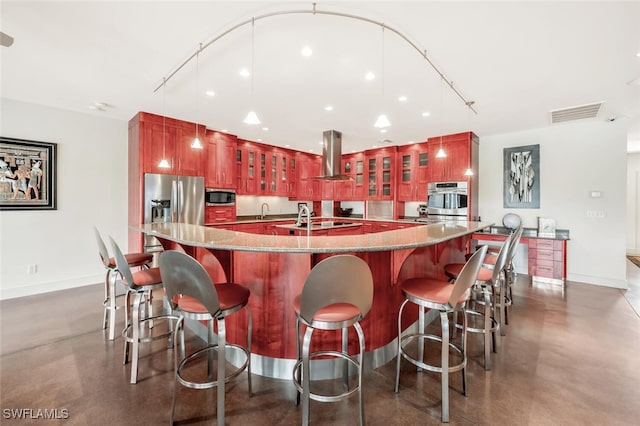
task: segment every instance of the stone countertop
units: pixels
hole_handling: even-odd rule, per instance
[[[337,253],[399,250],[433,245],[479,231],[494,225],[489,222],[447,222],[443,223],[421,225],[403,229],[366,234],[339,236],[295,236],[261,235],[181,223],[158,223],[130,226],[131,229],[160,238],[191,246],[233,251],[277,252],[292,253]]]
[[[558,240],[570,240],[569,230],[557,229],[554,234],[545,235],[539,234],[537,228],[525,228],[523,229],[523,233],[522,237],[527,238],[553,239]],[[507,236],[511,233],[511,229],[501,226],[490,226],[480,231],[476,231],[477,233],[481,233],[489,235],[502,235]]]
[[[362,222],[355,222],[340,220],[331,221],[331,220],[325,221],[311,221],[311,231],[326,230],[330,229],[343,228],[357,227],[362,226]],[[294,222],[289,224],[279,224],[274,226],[278,228],[300,230],[306,230],[308,225],[304,222],[302,226],[297,226]]]

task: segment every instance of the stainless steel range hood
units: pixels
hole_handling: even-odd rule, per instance
[[[340,180],[347,180],[351,178],[341,173],[341,155],[342,133],[335,130],[328,130],[323,132],[323,156],[322,160],[323,164],[323,175],[317,177],[321,179]]]

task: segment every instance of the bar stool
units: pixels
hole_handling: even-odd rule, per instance
[[[308,425],[310,399],[322,402],[333,402],[345,399],[358,392],[360,412],[359,417],[361,426],[365,424],[362,388],[362,378],[365,347],[364,333],[359,323],[367,314],[371,308],[373,296],[373,278],[367,262],[353,255],[338,255],[327,258],[315,265],[307,277],[301,294],[294,299],[294,309],[296,316],[297,361],[293,370],[293,382],[298,392],[297,403],[302,393],[302,404],[303,408],[302,425]],[[348,384],[348,363],[344,371],[344,391],[336,395],[321,395],[310,391],[311,374],[310,369],[310,359],[327,356],[335,358],[341,358],[357,368],[358,385],[350,390]],[[312,334],[316,330],[342,330],[342,350],[326,350],[310,353]],[[357,358],[348,354],[348,328],[353,326],[358,336],[359,350]],[[301,336],[301,325],[307,326],[305,332]]]
[[[99,250],[99,254],[102,262],[106,269],[105,284],[104,291],[105,297],[103,303],[104,308],[103,329],[106,329],[108,324],[109,330],[108,335],[109,340],[114,340],[115,336],[115,332],[116,310],[122,307],[117,305],[116,280],[119,273],[114,257],[110,257],[106,246],[97,228],[98,227],[94,227],[95,235]],[[130,268],[139,267],[148,268],[154,256],[149,253],[130,253],[124,255],[126,262]]]
[[[230,283],[214,284],[204,267],[195,259],[181,252],[175,251],[165,251],[160,255],[159,266],[167,298],[171,301],[172,306],[180,316],[174,332],[174,342],[180,334],[181,349],[181,358],[178,360],[178,350],[175,351],[175,377],[170,421],[173,425],[177,393],[177,383],[192,389],[207,389],[217,386],[217,425],[225,425],[225,383],[236,377],[246,369],[248,374],[249,397],[252,395],[251,380],[251,350],[252,316],[248,304],[250,290],[243,286]],[[206,347],[197,350],[185,357],[184,334],[184,319],[191,319],[199,321],[208,321],[209,342]],[[247,317],[247,347],[228,343],[226,337],[225,318],[246,307]],[[197,381],[188,379],[181,373],[190,364],[204,355],[208,355],[208,375],[206,380]],[[245,362],[227,375],[226,369],[226,349],[238,350],[244,354]],[[213,381],[212,370],[213,351],[217,351],[217,378]],[[217,343],[212,342],[214,320],[218,325]]]
[[[467,315],[465,309],[471,286],[476,282],[487,248],[483,246],[472,255],[461,271],[453,286],[447,281],[428,278],[413,278],[403,281],[400,286],[405,299],[401,305],[398,315],[398,350],[396,368],[395,393],[399,391],[400,367],[401,356],[420,369],[441,373],[441,420],[445,423],[449,421],[449,373],[462,370],[462,379],[463,393],[466,397],[466,374],[465,369],[467,361],[466,352]],[[420,330],[416,333],[412,333],[402,336],[402,313],[408,302],[418,305],[420,314]],[[426,333],[424,329],[424,308],[437,310],[440,314],[441,336]],[[441,349],[440,366],[426,364],[423,357],[424,351],[424,343],[427,340],[440,342]],[[461,312],[463,317],[460,344],[450,340],[449,333],[449,314],[457,311]],[[407,345],[414,340],[418,340],[418,353],[416,357],[408,352]],[[460,362],[450,366],[449,355],[450,348],[460,355]]]
[[[172,347],[172,342],[171,338],[173,327],[172,321],[177,321],[179,317],[169,314],[163,314],[155,316],[143,316],[142,311],[152,291],[162,289],[163,285],[159,268],[155,267],[132,272],[121,250],[113,238],[109,237],[118,271],[121,275],[124,283],[127,287],[127,292],[125,296],[125,327],[122,334],[125,341],[123,363],[127,364],[129,360],[129,349],[131,345],[131,369],[130,384],[136,384],[139,358],[139,351],[140,343],[146,343],[169,337],[167,347]],[[169,324],[167,332],[156,332],[150,331],[142,333],[145,325],[149,325],[157,319],[166,319]],[[133,295],[134,299],[132,305],[130,300]],[[128,314],[131,308],[131,315]]]
[[[496,339],[495,332],[503,327],[503,315],[502,310],[497,298],[502,292],[502,278],[504,270],[512,236],[510,235],[501,248],[493,269],[491,269],[481,266],[477,279],[471,289],[473,296],[482,295],[482,300],[478,300],[472,297],[471,302],[475,308],[467,308],[466,313],[473,316],[483,316],[484,321],[481,328],[475,327],[467,326],[467,331],[473,333],[480,333],[484,334],[484,366],[485,370],[491,370],[491,365],[490,346],[495,353],[496,351]],[[465,264],[461,263],[445,264],[444,273],[453,280],[457,279]],[[478,311],[476,307],[478,305],[483,306],[482,312]],[[496,308],[498,315],[498,320],[496,320]]]
[[[497,301],[500,308],[500,312],[502,313],[503,325],[508,325],[508,312],[507,308],[513,304],[513,293],[512,289],[517,277],[513,263],[513,260],[517,252],[519,243],[523,233],[523,227],[521,222],[510,235],[511,239],[509,243],[505,240],[502,247],[507,245],[508,250],[504,272],[504,289]],[[488,267],[493,268],[498,258],[498,254],[490,253],[485,258],[485,263]],[[506,333],[506,327],[502,326],[500,332],[503,337]]]

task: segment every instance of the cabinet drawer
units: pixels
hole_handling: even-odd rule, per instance
[[[554,240],[542,239],[538,239],[537,242],[536,247],[539,249],[544,249],[553,250],[554,248]]]
[[[535,254],[538,261],[543,260],[553,261],[554,259],[554,252],[551,250],[547,250],[537,249]]]
[[[548,278],[555,278],[554,275],[554,270],[553,266],[545,266],[537,265],[535,273],[535,276],[543,277]]]

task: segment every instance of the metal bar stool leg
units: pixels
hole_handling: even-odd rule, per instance
[[[486,286],[483,286],[484,309],[483,313],[484,317],[484,366],[485,370],[491,370],[491,351],[490,340],[493,339],[493,348],[495,353],[495,338],[492,339],[494,333],[490,331],[491,329],[491,301],[489,291]]]
[[[402,355],[402,326],[401,321],[402,315],[404,308],[409,301],[408,299],[404,300],[400,307],[398,317],[398,347],[396,359],[396,376],[394,392],[395,390],[396,394],[399,390],[399,385],[400,367]]]
[[[313,331],[313,327],[307,327],[304,337],[302,348],[302,382],[303,392],[302,396],[303,416],[302,422],[303,426],[308,426],[309,421],[310,399],[310,348],[311,338]]]
[[[343,391],[348,393],[349,387],[349,361],[345,359],[342,360],[343,368]],[[348,328],[342,328],[342,350],[344,353],[348,353]]]
[[[217,402],[217,419],[218,425],[225,425],[225,368],[226,360],[225,356],[226,342],[226,331],[224,318],[217,319],[218,329],[218,359]]]
[[[141,304],[144,298],[144,292],[137,292],[134,301],[132,311],[132,359],[130,383],[133,384],[137,384],[137,374],[139,354],[140,324],[140,314]]]
[[[296,338],[297,358],[297,362],[302,361],[301,334],[300,336],[301,323],[300,319],[296,317]],[[294,374],[295,379],[299,384],[301,377],[301,373],[300,369],[295,369]],[[299,391],[297,391],[295,404],[297,407],[300,403],[300,399],[301,395]]]
[[[449,422],[449,372],[448,368],[449,362],[449,320],[446,312],[440,312],[440,316],[442,335],[441,358],[441,364],[442,368],[441,377],[441,389],[442,399],[441,403],[442,417],[442,422]]]
[[[363,369],[364,359],[365,345],[364,334],[362,329],[359,323],[355,323],[354,327],[358,336],[359,341],[358,370],[358,384],[360,412],[360,425],[365,426],[364,407],[364,400],[362,383],[363,377]]]
[[[123,332],[123,336],[125,334],[128,327],[130,323],[129,317],[130,315],[129,311],[130,309],[130,305],[131,301],[130,300],[131,292],[127,291],[125,298],[125,324]],[[127,364],[129,359],[130,343],[125,338],[124,347],[123,360],[123,364]]]

